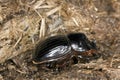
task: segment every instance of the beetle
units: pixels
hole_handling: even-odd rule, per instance
[[[66,35],[60,35],[49,37],[43,41],[42,41],[36,46],[35,53],[33,56],[33,63],[36,64],[40,64],[40,65],[44,64],[47,68],[51,69],[52,67],[52,69],[57,68],[61,68],[65,66],[68,66],[69,65],[78,63],[78,61],[83,62],[89,62],[90,60],[98,58],[100,56],[97,53],[97,51],[96,44],[93,42],[89,40],[88,39],[84,33],[70,33]]]

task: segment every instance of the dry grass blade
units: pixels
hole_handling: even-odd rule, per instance
[[[38,1],[33,5],[33,9],[38,9],[40,5],[41,6],[44,2],[46,0],[41,0],[39,1]]]
[[[73,22],[77,25],[75,26],[79,26],[79,25],[76,19],[72,17]]]
[[[41,23],[40,31],[39,38],[40,38],[45,36],[45,18],[42,18]]]
[[[37,13],[40,18],[42,18],[41,14],[35,9],[33,10]]]
[[[47,17],[55,13],[61,9],[61,6],[59,6],[55,8],[46,13],[46,15]]]
[[[13,47],[14,49],[20,41],[21,41],[23,36],[22,37],[22,33],[21,35]]]
[[[33,1],[29,2],[29,4],[33,4],[36,0],[31,0]]]
[[[113,67],[113,63],[114,59],[113,61],[115,54],[113,54],[110,62],[110,67]]]
[[[48,8],[53,8],[55,6],[51,5],[42,5],[44,6],[40,6],[36,9]]]
[[[22,71],[18,69],[16,71],[20,73],[21,74],[26,74],[26,72],[24,71]]]

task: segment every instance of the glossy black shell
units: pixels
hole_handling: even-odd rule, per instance
[[[71,33],[69,34],[65,35],[67,36],[62,35],[58,35],[56,36],[50,37],[39,43],[36,48],[35,53],[33,57],[33,61],[35,64],[39,64],[53,62],[58,62],[58,63],[62,61],[63,63],[68,61],[68,60],[72,59],[73,56],[82,58],[83,59],[88,59],[88,60],[93,57],[97,55],[96,54],[94,51],[96,50],[96,46],[94,42],[89,41],[88,38],[84,35],[86,34],[80,33]]]
[[[70,33],[72,34],[68,34],[68,36],[67,36],[70,42],[71,46],[73,49],[74,50],[80,52],[84,52],[92,49],[96,49],[96,44],[94,42],[90,42],[86,36],[84,35],[86,34],[80,33]]]
[[[43,41],[38,45],[37,45],[34,56],[33,59],[34,57],[34,62],[40,64],[38,63],[43,63],[47,62],[56,61],[60,59],[64,59],[66,57],[64,56],[71,55],[71,47],[68,40],[67,40],[65,36],[59,35],[60,36],[56,36],[50,37]]]

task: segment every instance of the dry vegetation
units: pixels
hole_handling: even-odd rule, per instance
[[[120,25],[120,0],[0,0],[0,64],[0,80],[41,80],[39,79],[46,80],[81,80],[120,80]],[[52,74],[51,70],[47,72],[38,68],[31,63],[31,56],[34,52],[34,48],[38,41],[52,35],[63,34],[69,33],[70,32],[84,32],[91,40],[95,39],[100,52],[103,56],[99,59],[86,64],[82,64],[80,63],[72,66],[68,69],[67,69],[56,75]]]

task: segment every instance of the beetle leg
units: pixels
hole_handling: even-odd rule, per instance
[[[73,64],[77,64],[78,63],[78,59],[74,56],[72,57],[73,63]]]
[[[50,63],[46,63],[46,67],[50,69],[53,68],[57,67],[56,66],[56,62],[48,62]]]

